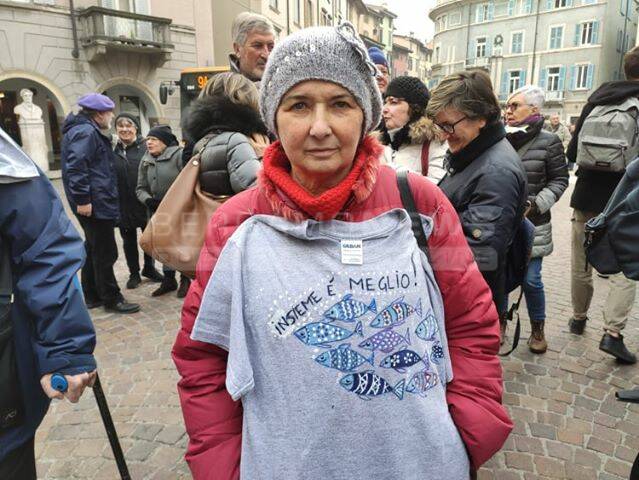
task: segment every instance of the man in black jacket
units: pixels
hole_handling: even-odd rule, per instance
[[[601,213],[624,173],[606,172],[589,170],[579,167],[576,173],[578,179],[569,205],[573,208],[571,280],[571,288],[573,315],[569,322],[570,332],[577,334],[583,333],[593,293],[592,267],[587,265],[584,244],[584,224],[591,218]],[[604,332],[600,345],[601,350],[614,356],[620,363],[636,364],[636,356],[626,349],[621,333],[635,300],[636,290],[635,282],[626,278],[623,274],[609,276],[610,289],[603,308]],[[635,47],[624,56],[624,70],[627,81],[613,81],[602,84],[590,97],[580,116],[566,154],[569,163],[576,162],[579,133],[586,118],[596,106],[618,104],[630,97],[639,97],[639,47]]]

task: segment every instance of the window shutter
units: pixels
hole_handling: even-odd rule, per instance
[[[540,73],[540,87],[545,90],[546,89],[547,79],[547,71],[546,69],[542,69]]]
[[[484,21],[484,13],[483,4],[478,4],[476,7],[476,22],[480,23]]]
[[[531,13],[532,9],[532,0],[523,0],[524,3],[523,4],[524,13],[528,14]],[[537,0],[540,1],[542,0]]]
[[[565,86],[566,68],[565,66],[561,66],[559,72],[558,87],[558,91],[564,91]]]
[[[474,59],[476,56],[477,47],[476,46],[476,40],[473,40],[471,43],[470,56],[471,59]]]
[[[554,6],[554,0],[546,0],[546,10],[552,10]]]
[[[149,4],[149,0],[135,0],[134,4],[135,8],[135,12],[140,14],[144,14],[148,15],[150,12]]]
[[[492,55],[492,40],[489,38],[487,38],[486,41],[486,57],[491,57]]]
[[[503,72],[502,74],[500,88],[500,96],[505,99],[508,93],[509,76],[509,72]]]
[[[581,34],[583,25],[581,24],[577,24],[575,28],[574,45],[576,46],[580,45],[581,41]]]
[[[102,7],[110,9],[115,9],[115,0],[101,0],[101,2],[100,2]]]
[[[598,40],[599,26],[600,22],[598,21],[594,21],[592,27],[592,44],[598,44]]]
[[[594,71],[594,67],[593,63],[588,65],[586,85],[588,89],[591,89],[593,84]]]
[[[566,0],[566,7],[572,7],[573,5],[573,0]]]
[[[525,86],[526,84],[526,70],[522,69],[521,71],[520,69],[520,87]]]
[[[487,14],[488,18],[487,19],[488,21],[492,21],[494,17],[494,3],[492,2],[491,1],[488,5]]]
[[[576,88],[577,72],[577,68],[579,68],[575,65],[570,66],[568,86],[569,84],[569,90],[575,90]]]
[[[514,14],[515,6],[515,0],[508,0],[508,16],[512,16]]]

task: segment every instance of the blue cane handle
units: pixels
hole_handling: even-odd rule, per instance
[[[67,391],[68,387],[68,383],[65,377],[62,374],[56,373],[52,375],[50,383],[53,389],[63,393]]]

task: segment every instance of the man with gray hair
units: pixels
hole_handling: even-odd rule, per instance
[[[566,125],[561,122],[560,115],[556,113],[554,113],[549,116],[549,120],[544,125],[544,130],[548,131],[557,135],[561,141],[565,151],[566,150],[571,139],[571,134],[569,129]]]
[[[232,71],[241,74],[255,82],[259,82],[264,72],[268,58],[274,46],[274,29],[269,19],[259,14],[248,12],[241,12],[234,20],[232,26],[232,33],[234,53],[229,55],[229,62]]]

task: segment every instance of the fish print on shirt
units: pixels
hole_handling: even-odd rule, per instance
[[[347,390],[356,394],[363,400],[369,400],[373,397],[379,396],[391,392],[396,395],[399,400],[403,399],[404,393],[405,379],[400,380],[393,388],[385,379],[375,374],[373,370],[349,374],[343,377],[340,381],[340,385]]]
[[[347,294],[337,303],[324,313],[324,317],[328,323],[336,320],[344,322],[351,322],[370,311],[377,314],[376,300],[374,299],[368,304],[353,299],[351,294]]]
[[[407,368],[423,361],[428,369],[428,352],[425,353],[425,360],[423,360],[421,356],[412,350],[406,349],[394,353],[386,357],[380,362],[379,366],[383,368],[391,368],[400,373],[405,373]]]
[[[416,313],[421,317],[421,298],[414,308],[403,301],[404,295],[395,300],[377,315],[370,325],[372,328],[385,328],[391,326],[398,326],[404,323],[408,317],[414,313]]]
[[[415,373],[411,378],[406,386],[405,391],[409,393],[416,394],[422,397],[426,397],[426,392],[436,386],[438,382],[438,377],[437,373],[431,371],[427,368],[423,370]]]
[[[387,327],[373,335],[359,344],[358,346],[361,348],[374,351],[379,350],[385,353],[390,353],[395,347],[404,342],[408,345],[411,345],[410,336],[410,329],[406,329],[405,337],[394,331],[392,327]]]
[[[325,348],[332,348],[332,343],[344,340],[355,334],[363,337],[362,328],[362,322],[357,322],[354,332],[328,323],[320,322],[314,322],[306,325],[295,331],[294,334],[299,340],[308,345],[313,346],[317,346]]]
[[[414,333],[421,339],[425,341],[434,341],[439,334],[439,330],[436,319],[431,311],[418,325]]]
[[[350,344],[341,344],[338,348],[326,351],[315,357],[315,361],[321,365],[344,372],[349,372],[367,362],[374,366],[374,352],[371,352],[371,356],[367,358],[350,348]]]
[[[440,342],[436,341],[433,346],[432,348],[431,355],[431,361],[437,365],[439,365],[443,359],[444,358],[444,354],[443,349]]]

